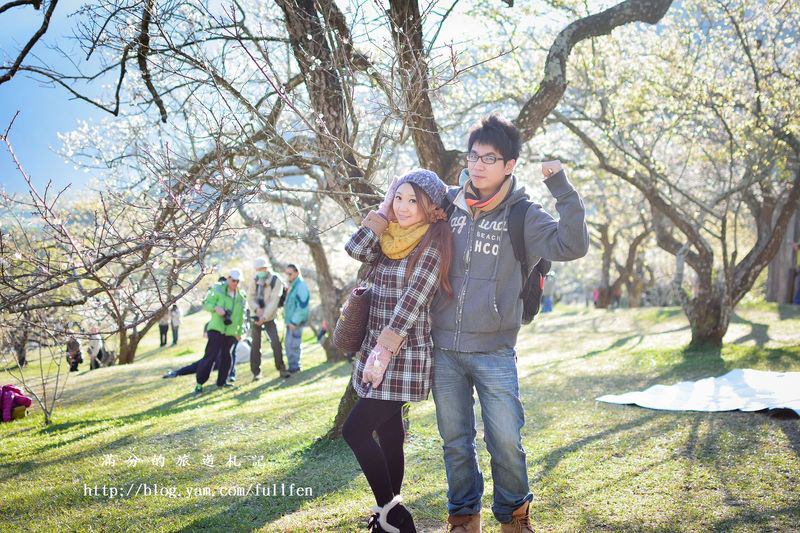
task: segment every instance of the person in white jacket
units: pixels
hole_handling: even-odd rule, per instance
[[[250,308],[256,310],[251,317],[252,322],[251,333],[252,343],[251,347],[250,366],[254,380],[258,380],[262,377],[261,368],[261,331],[265,330],[269,337],[276,369],[284,379],[290,376],[284,363],[282,347],[275,322],[284,285],[278,276],[270,272],[267,259],[263,257],[257,257],[253,263],[257,273],[249,291],[249,300]]]
[[[88,349],[90,361],[90,370],[96,369],[102,366],[103,350],[103,341],[96,326],[90,327],[89,344]]]
[[[179,327],[181,323],[181,311],[175,303],[170,310],[170,322],[172,333],[172,346],[177,345],[178,337]]]

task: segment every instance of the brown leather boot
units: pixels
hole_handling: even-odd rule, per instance
[[[468,515],[450,515],[448,518],[449,527],[448,532],[453,533],[481,533],[481,517],[480,512],[476,514]]]
[[[530,523],[529,508],[529,502],[526,502],[512,513],[512,520],[508,523],[501,524],[501,533],[534,533]]]

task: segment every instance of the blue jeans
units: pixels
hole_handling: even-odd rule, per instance
[[[797,287],[792,303],[796,305],[800,305],[800,276],[798,276],[797,283]]]
[[[236,367],[235,369],[236,361],[236,356],[235,349],[239,342],[235,342],[231,350],[231,368],[229,374],[228,379],[236,379]]]
[[[444,459],[448,484],[448,512],[452,515],[474,514],[480,512],[483,489],[483,477],[478,464],[475,439],[476,435],[473,388],[477,390],[484,426],[484,440],[491,457],[491,466],[494,489],[493,515],[502,523],[511,522],[512,512],[534,496],[529,492],[525,452],[521,443],[521,429],[524,424],[524,410],[520,399],[515,350],[506,349],[495,352],[469,353],[447,351],[436,348],[434,352],[432,389],[435,405],[439,432],[443,440]]]
[[[285,349],[288,365],[288,370],[291,372],[300,371],[300,362],[303,326],[296,326],[294,330],[289,329],[287,325],[285,339]]]

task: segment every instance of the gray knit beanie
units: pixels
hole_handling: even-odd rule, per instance
[[[435,172],[421,168],[411,170],[402,176],[397,183],[397,187],[407,182],[414,183],[428,194],[435,206],[439,206],[444,198],[447,188],[444,182],[438,176]]]

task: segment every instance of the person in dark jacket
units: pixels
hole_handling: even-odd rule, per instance
[[[400,495],[404,472],[402,405],[406,402],[426,400],[430,389],[431,355],[430,319],[429,310],[435,290],[441,285],[445,291],[450,290],[446,268],[452,248],[451,237],[445,214],[439,206],[447,188],[435,173],[424,169],[416,169],[393,181],[377,212],[371,212],[346,245],[346,252],[357,260],[372,265],[374,277],[366,335],[360,352],[355,359],[352,383],[359,397],[343,426],[342,435],[353,451],[373,492],[377,504],[371,523],[372,531],[406,532],[415,530],[412,516],[402,504]],[[373,430],[380,436],[380,446],[372,438]]]
[[[491,458],[494,488],[492,510],[504,533],[532,531],[528,507],[533,495],[529,490],[525,452],[520,441],[525,413],[520,399],[515,346],[522,319],[521,289],[524,283],[520,262],[516,259],[507,225],[511,206],[528,198],[513,173],[521,147],[519,132],[509,121],[489,115],[470,131],[467,147],[467,166],[460,179],[463,186],[449,190],[447,195],[454,208],[449,219],[453,235],[453,254],[449,277],[455,296],[447,299],[440,292],[432,307],[432,335],[435,348],[432,391],[436,408],[438,428],[444,443],[444,457],[448,486],[448,521],[453,532],[480,531],[480,514],[483,491],[483,478],[477,461],[474,391],[480,400],[486,446]],[[527,208],[523,231],[528,265],[535,266],[541,257],[553,261],[570,261],[586,255],[589,243],[583,202],[565,175],[559,160],[542,164],[544,182],[556,200],[557,221],[534,202]]]
[[[160,347],[163,347],[167,345],[167,336],[169,328],[170,320],[170,314],[169,309],[165,309],[160,316],[158,322],[159,331],[160,339]]]
[[[80,342],[75,335],[70,335],[67,340],[66,345],[67,359],[70,372],[77,372],[79,364],[83,362],[81,346]]]

